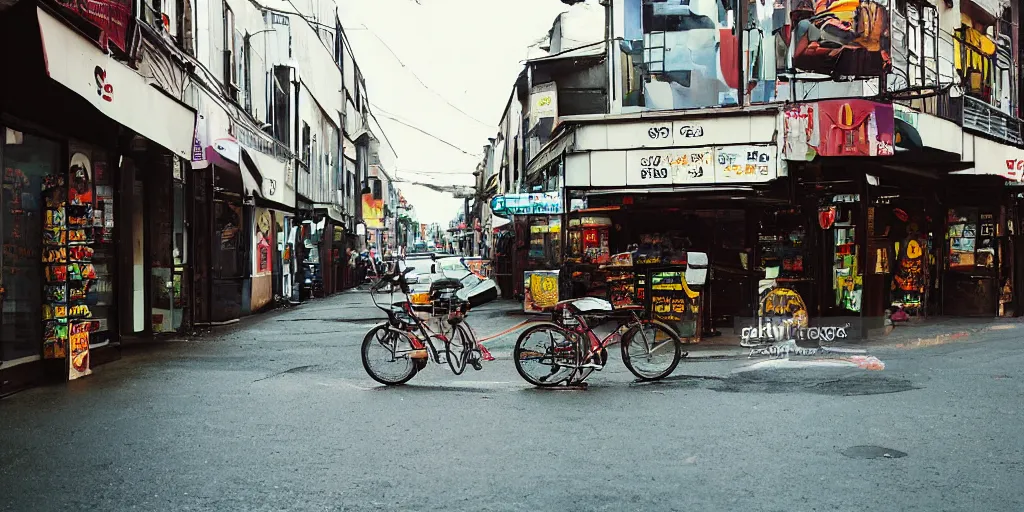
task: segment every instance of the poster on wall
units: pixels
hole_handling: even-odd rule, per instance
[[[265,208],[256,208],[255,225],[256,266],[255,271],[258,275],[268,274],[272,272],[273,263],[274,229],[273,230],[274,223],[271,211]]]
[[[765,182],[777,178],[776,148],[772,146],[757,146],[745,145],[743,146],[728,146],[716,148],[715,182],[719,184],[733,182]]]
[[[524,313],[543,313],[553,308],[559,299],[559,270],[546,270],[544,271],[530,271],[524,272]]]
[[[362,194],[362,208],[363,220],[367,229],[383,229],[384,225],[383,219],[384,215],[383,207],[384,205],[383,199],[375,199],[372,193]]]
[[[682,338],[698,338],[697,320],[699,312],[699,294],[688,287],[683,269],[670,271],[655,272],[651,274],[651,302],[652,314],[654,318],[667,324]]]

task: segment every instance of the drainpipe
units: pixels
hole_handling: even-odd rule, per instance
[[[748,0],[738,0],[737,16],[736,20],[737,40],[739,51],[737,56],[738,74],[738,80],[737,97],[738,105],[741,109],[745,104],[746,86],[746,78],[744,41],[745,31],[747,24]]]

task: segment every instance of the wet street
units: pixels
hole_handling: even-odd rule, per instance
[[[433,363],[402,388],[382,388],[365,375],[358,347],[374,316],[365,293],[347,293],[245,320],[240,325],[187,341],[168,341],[125,351],[125,357],[76,382],[30,390],[0,401],[0,511],[163,510],[264,511],[296,510],[607,511],[700,510],[800,511],[823,510],[1024,510],[1024,374],[1024,329],[1011,325],[932,346],[870,348],[887,366],[880,372],[856,368],[749,366],[755,360],[724,358],[682,363],[669,381],[637,385],[618,359],[592,377],[587,391],[539,391],[522,382],[507,355],[515,334],[497,338],[488,345],[499,359],[460,377]],[[523,319],[485,308],[469,316],[481,337],[507,329]]]

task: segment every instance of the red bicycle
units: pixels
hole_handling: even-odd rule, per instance
[[[387,314],[388,320],[370,330],[364,338],[361,348],[362,361],[367,374],[376,381],[386,385],[398,385],[406,383],[432,359],[438,364],[447,364],[455,375],[461,375],[469,366],[480,371],[482,359],[490,360],[489,355],[476,339],[473,331],[465,321],[470,303],[459,298],[456,293],[463,286],[458,280],[447,278],[432,282],[430,290],[430,303],[423,306],[414,305],[409,299],[410,288],[404,276],[414,269],[408,267],[401,271],[396,263],[385,276],[371,288],[371,298],[375,306]],[[388,287],[392,298],[386,305],[378,303],[376,293]],[[405,297],[404,301],[394,302],[394,293],[399,290]],[[434,340],[441,341],[442,351],[435,347]],[[436,322],[436,328],[430,324],[430,320]]]
[[[623,364],[641,381],[661,380],[673,372],[684,355],[681,340],[675,332],[661,321],[641,319],[642,306],[627,306],[616,309],[606,300],[590,297],[556,303],[552,321],[538,324],[524,331],[517,341],[513,354],[516,368],[521,377],[535,386],[547,387],[565,383],[572,385],[581,384],[593,371],[603,369],[608,360],[608,347],[620,341]],[[618,322],[617,328],[601,340],[592,329],[608,320]]]

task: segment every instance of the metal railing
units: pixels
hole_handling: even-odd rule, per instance
[[[1003,112],[979,99],[969,96],[963,96],[963,120],[962,125],[965,129],[975,131],[1001,141],[1015,145],[1022,145],[1021,126],[1021,120]]]

